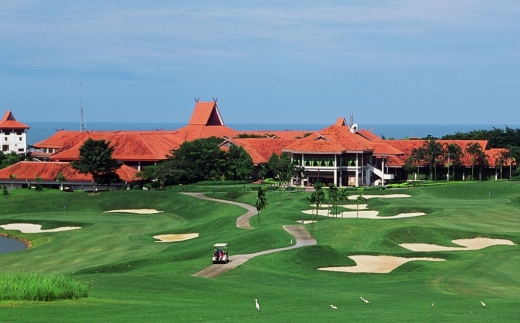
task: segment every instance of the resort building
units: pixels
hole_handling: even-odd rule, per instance
[[[166,160],[173,150],[178,149],[184,142],[202,138],[215,137],[222,138],[221,148],[226,149],[233,145],[243,147],[250,155],[256,167],[253,177],[257,177],[261,165],[267,164],[272,154],[289,153],[294,164],[304,170],[304,176],[295,176],[291,181],[292,185],[311,185],[318,181],[327,184],[333,183],[339,186],[357,186],[382,185],[391,180],[422,180],[430,166],[423,161],[414,164],[415,168],[405,167],[413,150],[424,145],[425,140],[384,140],[367,130],[359,129],[358,125],[353,123],[352,116],[349,125],[344,118],[340,118],[332,125],[318,131],[261,131],[257,130],[240,132],[226,126],[215,101],[207,102],[196,102],[192,115],[187,126],[175,130],[137,131],[58,131],[51,137],[33,145],[34,149],[28,154],[31,159],[42,163],[36,172],[36,163],[21,163],[15,168],[6,169],[0,172],[0,183],[14,183],[8,175],[17,174],[17,184],[22,186],[38,176],[50,184],[56,185],[54,178],[59,172],[67,171],[70,177],[82,182],[92,183],[92,179],[80,178],[69,169],[65,169],[70,162],[79,159],[79,149],[87,138],[108,141],[114,148],[113,157],[123,163],[121,178],[127,183],[132,183],[135,179],[131,177],[145,167]],[[497,156],[505,149],[489,149],[487,141],[440,141],[443,146],[454,142],[463,149],[470,144],[478,143],[482,148],[486,156],[486,165],[481,164],[477,167],[479,179],[498,178],[498,170],[510,162],[497,162]],[[11,112],[7,112],[0,124],[6,149],[12,147],[25,149],[25,133],[29,127],[15,121]],[[457,165],[438,164],[439,175],[448,179],[447,166],[457,167],[455,179],[465,180],[473,167],[470,156],[465,154]],[[16,138],[13,133],[21,135]]]
[[[13,152],[19,154],[25,154],[27,145],[26,136],[27,131],[30,127],[22,123],[17,121],[11,111],[7,111],[4,115],[0,122],[0,139],[1,151],[5,154]]]

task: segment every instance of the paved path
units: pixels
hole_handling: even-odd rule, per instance
[[[192,275],[192,276],[199,277],[212,278],[231,270],[246,262],[248,260],[254,257],[271,253],[298,248],[311,245],[316,245],[317,241],[312,236],[302,225],[284,225],[283,228],[293,236],[296,243],[291,246],[266,250],[250,254],[236,255],[230,256],[230,261],[226,264],[214,264]],[[248,210],[249,211],[236,219],[236,227],[244,229],[254,229],[249,224],[249,219],[257,212],[256,208],[250,205],[238,202],[216,199],[205,196],[203,193],[182,193],[184,194],[203,199],[240,206]]]
[[[203,199],[208,200],[236,205],[245,208],[248,212],[237,218],[236,223],[236,227],[243,229],[254,229],[249,223],[250,218],[257,213],[256,207],[243,203],[231,201],[212,198],[206,196],[202,193],[182,193],[184,194]]]
[[[250,254],[234,255],[230,256],[230,262],[226,264],[214,264],[192,275],[195,277],[199,277],[212,278],[231,270],[246,262],[248,260],[254,257],[271,253],[287,250],[298,248],[311,245],[316,245],[317,242],[305,228],[301,225],[286,225],[282,227],[295,238],[296,244],[291,246],[262,251]]]

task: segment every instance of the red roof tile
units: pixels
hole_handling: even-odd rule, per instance
[[[223,126],[224,123],[218,110],[216,102],[197,102],[194,109],[192,116],[190,120],[189,125],[219,126]]]
[[[38,177],[45,181],[53,181],[60,172],[64,175],[67,181],[75,181],[92,182],[93,178],[89,175],[84,175],[74,170],[69,162],[37,162],[23,161],[0,170],[0,180],[5,181],[10,180],[10,175],[15,174],[17,181],[22,180],[34,181]],[[136,177],[137,170],[125,165],[123,165],[117,172],[121,179],[127,182],[133,182]]]
[[[11,111],[6,111],[3,117],[0,121],[0,128],[3,129],[29,129],[30,127],[20,122],[16,121],[15,117]]]
[[[252,158],[254,164],[267,163],[273,153],[280,155],[282,152],[283,148],[297,140],[295,139],[282,139],[260,138],[233,138],[227,141],[231,143],[244,148]]]

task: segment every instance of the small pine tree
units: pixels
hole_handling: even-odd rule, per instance
[[[3,185],[3,193],[4,195],[8,195],[9,193],[7,189],[6,185]]]

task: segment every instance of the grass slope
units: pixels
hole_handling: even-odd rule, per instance
[[[341,320],[388,322],[487,322],[491,321],[516,322],[520,313],[517,301],[520,297],[520,254],[517,246],[494,246],[482,250],[420,253],[401,248],[398,243],[415,242],[451,245],[453,239],[481,237],[509,239],[519,245],[519,184],[506,182],[483,182],[424,188],[387,190],[380,194],[404,193],[414,197],[397,199],[369,199],[368,208],[377,210],[384,216],[417,210],[427,212],[426,216],[394,220],[345,219],[320,217],[319,222],[305,226],[317,239],[318,245],[260,256],[215,279],[195,278],[192,274],[210,265],[211,246],[216,242],[228,242],[232,254],[249,253],[288,245],[291,237],[281,226],[312,216],[300,212],[310,208],[307,198],[311,193],[267,192],[268,206],[261,214],[261,227],[253,230],[240,230],[235,227],[235,219],[245,211],[237,206],[202,200],[180,194],[178,188],[167,191],[121,191],[96,194],[17,190],[2,198],[0,224],[23,222],[42,224],[45,229],[70,225],[81,226],[80,230],[51,233],[23,234],[17,231],[3,232],[33,241],[34,247],[28,250],[0,255],[0,271],[5,272],[38,272],[70,275],[90,284],[89,297],[85,299],[50,302],[0,302],[2,321],[17,322],[126,322],[131,321],[168,322],[172,321],[231,322],[333,322]],[[317,271],[322,266],[355,265],[348,256],[361,254],[445,258],[445,262],[412,261],[387,274],[354,274]],[[199,232],[199,238],[175,243],[156,243],[152,237],[158,234]],[[109,210],[126,208],[154,208],[165,212],[151,215],[102,213]],[[252,189],[237,199],[253,205],[257,193]],[[258,313],[253,305],[257,297],[263,309]],[[207,191],[206,188],[183,187],[184,190]],[[225,197],[214,187],[211,196]],[[366,306],[360,299],[360,294],[371,301]],[[250,222],[256,227],[256,215]],[[481,299],[488,305],[484,308],[480,304]],[[332,311],[330,304],[339,308]]]

